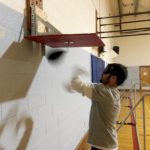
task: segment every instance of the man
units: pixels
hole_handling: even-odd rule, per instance
[[[118,146],[117,133],[115,126],[120,110],[120,95],[118,89],[117,91],[117,86],[121,85],[125,80],[126,79],[128,74],[127,72],[127,68],[123,65],[115,63],[111,64],[110,63],[104,71],[101,78],[101,83],[87,83],[81,80],[81,76],[77,75],[72,78],[70,88],[78,92],[92,100],[91,110],[90,115],[89,122],[89,126],[88,143],[91,144],[91,150],[118,150]],[[80,68],[80,75],[82,71]]]

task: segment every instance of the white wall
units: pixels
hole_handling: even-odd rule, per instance
[[[44,3],[44,9],[48,15],[48,19],[52,25],[53,25],[63,33],[91,33],[95,32],[95,10],[94,5],[91,0],[87,0],[83,1],[79,0],[61,0],[61,2],[58,0],[45,0]]]
[[[122,89],[135,89],[133,88],[139,89],[140,87],[140,76],[139,67],[137,66],[131,66],[127,68],[128,70],[128,77],[126,81],[118,88]]]
[[[148,35],[144,36],[140,36],[128,37],[116,38],[115,41],[115,45],[118,45],[120,48],[119,56],[114,59],[115,62],[119,62],[124,64],[128,66],[139,66],[150,65],[149,54],[150,56],[149,46],[150,48],[150,36]]]
[[[74,150],[80,140],[88,129],[88,119],[90,108],[90,101],[80,95],[67,93],[64,87],[64,82],[68,81],[72,73],[73,66],[78,65],[86,68],[90,73],[90,54],[80,48],[69,49],[69,51],[60,63],[56,64],[49,64],[46,58],[41,56],[41,50],[39,44],[35,48],[30,41],[24,39],[24,31],[26,27],[24,15],[25,2],[18,0],[13,1],[5,0],[1,0],[0,5],[0,43],[1,41],[0,50],[0,118],[0,149],[11,150],[19,149],[22,150],[26,149],[31,150],[50,150],[48,149],[57,150]],[[62,1],[50,0],[44,0],[44,9],[48,12],[49,21],[59,30],[64,33],[80,33],[84,32],[89,33],[95,31],[95,11],[93,3],[89,0],[85,1],[66,0]],[[88,79],[90,81],[90,75]]]
[[[61,62],[58,62],[58,64],[49,64],[46,60],[46,67],[47,69],[45,73],[46,75],[46,82],[47,80],[46,89],[46,98],[47,106],[46,106],[49,111],[51,111],[51,116],[49,117],[50,113],[48,112],[43,112],[46,114],[48,113],[49,115],[45,118],[45,119],[47,123],[47,140],[53,139],[54,138],[56,143],[51,143],[49,146],[47,142],[47,146],[55,147],[52,149],[57,149],[68,150],[72,149],[73,150],[78,143],[81,138],[87,130],[88,128],[88,119],[90,107],[90,101],[77,94],[67,93],[63,86],[65,82],[69,80],[73,70],[73,66],[80,66],[85,68],[90,71],[90,60],[89,62],[90,57],[89,53],[80,49],[72,48],[74,49],[70,49]]]
[[[105,44],[104,50],[107,52],[103,53],[102,53],[100,57],[108,63],[112,63],[113,62],[113,58],[117,56],[116,53],[115,54],[112,50],[113,45],[114,47],[114,39],[102,38],[104,39],[102,39]],[[108,0],[99,0],[99,4],[101,6],[99,6],[100,8],[98,12],[99,12],[99,17],[104,17],[111,16],[111,15],[113,11],[111,4],[112,6],[112,2],[111,2]],[[104,31],[108,31],[113,30],[113,26],[103,26],[101,30]],[[113,20],[111,19],[102,19],[101,22],[103,24],[108,23],[112,23]],[[110,35],[112,34],[104,33],[106,34],[101,34],[101,37]]]

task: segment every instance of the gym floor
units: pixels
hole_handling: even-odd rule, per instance
[[[132,150],[137,149],[138,145],[137,139],[139,139],[139,145],[141,150],[144,150],[143,133],[143,125],[142,108],[142,103],[140,103],[136,110],[136,122],[137,132],[138,136],[136,138],[135,126],[131,124],[133,120],[133,116],[132,115],[128,118],[126,122],[128,124],[123,125],[120,129],[118,133],[119,149],[120,150]],[[150,96],[146,96],[145,99],[145,113],[146,131],[146,150],[150,149],[150,144],[148,144],[150,140]],[[123,98],[121,102],[121,110],[119,118],[119,120],[117,121],[121,122],[129,112],[131,108],[130,106],[131,104],[130,100],[127,98]],[[79,150],[90,150],[90,145],[86,143],[87,138],[87,134],[85,137],[78,148],[76,149]],[[139,98],[136,99],[139,100]],[[119,126],[119,125],[120,124],[116,125]]]

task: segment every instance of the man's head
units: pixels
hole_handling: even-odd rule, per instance
[[[116,63],[111,63],[113,64],[108,64],[108,65],[104,71],[102,75],[101,82],[105,85],[107,85],[113,87],[121,85],[125,80],[127,78],[128,74],[127,69],[124,65]]]

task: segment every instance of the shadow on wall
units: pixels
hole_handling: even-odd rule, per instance
[[[2,42],[0,48],[0,52],[2,56],[0,59],[0,102],[10,101],[18,99],[25,97],[35,75],[39,65],[40,64],[42,59],[41,48],[40,44],[36,44],[23,39],[24,35],[27,31],[26,17],[16,11],[15,11],[1,3],[0,4],[0,13],[2,13],[0,16],[1,23],[0,24],[1,31],[5,32],[4,37],[0,37],[0,41]],[[7,16],[5,18],[5,20],[3,16]],[[13,41],[18,41],[16,42]]]
[[[8,49],[5,53],[0,60],[0,102],[15,100],[21,98],[25,97],[28,90],[31,84],[35,74],[42,59],[40,47],[40,45],[37,45],[33,50],[33,46],[31,42],[24,40],[20,43],[13,43]]]
[[[26,149],[32,132],[33,126],[33,122],[30,116],[26,115],[22,115],[18,118],[14,118],[10,120],[8,119],[7,119],[2,122],[1,121],[0,130],[0,139],[2,140],[1,138],[6,134],[7,128],[9,128],[13,129],[13,133],[12,133],[14,137],[15,139],[15,137],[19,137],[17,141],[18,141],[18,145],[16,146],[15,144],[15,149],[18,150],[24,150]],[[4,148],[1,144],[0,146],[0,150],[4,150]],[[22,134],[20,131],[21,127],[22,128],[24,128],[24,130]],[[15,108],[16,114],[18,110],[18,109],[19,108]],[[14,110],[10,110],[8,114],[12,111],[14,112]],[[11,136],[10,132],[9,135],[10,136]],[[19,136],[20,135],[22,136]]]
[[[15,11],[1,3],[0,4],[0,43],[1,41],[0,50],[0,56],[1,54],[0,61],[0,103],[8,102],[19,99],[24,98],[27,94],[28,90],[29,90],[42,59],[41,48],[41,44],[36,44],[24,39],[20,43],[21,36],[24,37],[24,33],[22,31],[26,32],[26,24],[24,16],[16,11]],[[18,105],[16,109],[13,104],[7,115],[1,120],[0,127],[0,140],[2,143],[0,143],[0,149],[3,150],[3,142],[3,138],[8,138],[12,136],[14,140],[18,142],[17,146],[13,144],[17,150],[25,150],[28,144],[33,128],[33,122],[32,118],[28,115],[22,114],[20,116]],[[9,118],[12,113],[16,115],[16,116]],[[12,146],[7,144],[6,146]],[[23,130],[22,132],[22,128],[24,128]],[[11,133],[10,131],[11,128]]]
[[[18,122],[16,127],[17,131],[18,131],[22,124],[23,125],[25,126],[25,130],[23,135],[20,140],[19,144],[16,149],[17,150],[26,150],[28,143],[29,142],[33,127],[33,122],[31,118],[27,116],[22,117],[24,118],[20,118],[22,119],[18,121],[20,122]]]

